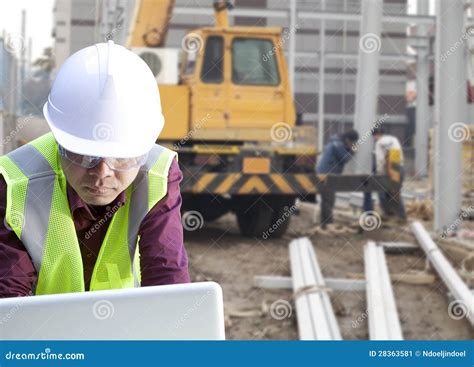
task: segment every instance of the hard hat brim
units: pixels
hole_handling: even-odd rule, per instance
[[[149,152],[156,143],[156,140],[161,132],[164,121],[156,124],[156,132],[153,134],[147,133],[140,142],[140,144],[128,144],[126,145],[107,140],[107,136],[93,140],[81,138],[68,133],[63,130],[56,127],[53,120],[50,115],[48,109],[48,101],[43,105],[43,113],[48,125],[52,132],[57,142],[66,149],[72,152],[79,154],[101,157],[128,158],[132,158],[141,156]]]

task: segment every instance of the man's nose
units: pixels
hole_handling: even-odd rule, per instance
[[[89,174],[92,175],[102,178],[111,176],[113,174],[113,170],[107,165],[104,159],[101,159],[99,163],[94,167],[89,169]]]

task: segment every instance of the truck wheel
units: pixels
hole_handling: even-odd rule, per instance
[[[287,230],[289,226],[292,215],[296,209],[295,205],[295,197],[289,196],[276,196],[272,203],[273,212],[272,223],[272,229],[273,233],[269,237],[275,238],[279,238],[284,235]]]
[[[272,238],[279,238],[285,233],[289,224],[293,205],[296,198],[287,196],[268,196],[261,198],[247,197],[233,198],[239,201],[236,212],[239,228],[242,235],[250,237],[262,237],[263,239]]]

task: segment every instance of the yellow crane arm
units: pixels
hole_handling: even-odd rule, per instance
[[[127,41],[127,47],[160,47],[164,46],[169,25],[173,9],[175,5],[175,0],[139,0],[136,5],[134,17],[129,35]]]

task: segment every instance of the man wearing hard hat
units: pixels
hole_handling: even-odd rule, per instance
[[[52,132],[42,136],[0,158],[0,213],[5,219],[0,225],[0,297],[65,293],[189,282],[187,256],[184,247],[180,213],[181,201],[179,186],[182,176],[178,166],[176,153],[155,143],[164,123],[156,80],[144,61],[125,48],[110,41],[80,50],[68,58],[59,71],[43,111]]]

